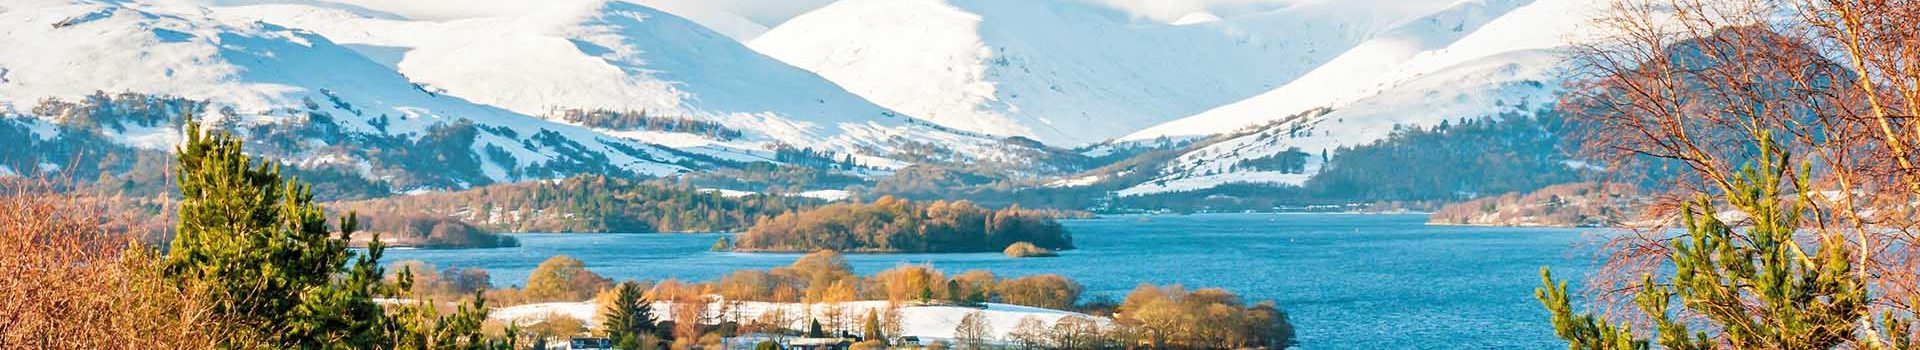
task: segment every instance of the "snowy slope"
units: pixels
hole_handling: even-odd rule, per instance
[[[608,138],[587,129],[551,123],[453,97],[422,92],[401,75],[327,38],[262,22],[231,21],[209,15],[202,7],[170,1],[136,2],[66,0],[25,0],[0,4],[0,46],[23,53],[0,55],[0,114],[27,115],[56,121],[61,115],[36,115],[33,109],[45,100],[78,101],[97,91],[178,97],[215,102],[214,115],[202,116],[205,122],[239,129],[260,126],[338,131],[341,135],[313,135],[281,158],[306,164],[317,162],[363,167],[379,161],[366,158],[364,150],[343,151],[327,146],[356,140],[409,140],[444,126],[468,121],[486,131],[473,136],[469,149],[481,163],[477,178],[453,178],[454,183],[512,181],[517,170],[532,168],[559,169],[580,168],[588,158],[595,170],[662,176],[687,170],[694,162],[678,152],[644,143]],[[179,138],[173,127],[156,127],[115,134],[115,138],[132,146],[164,149]],[[477,156],[489,149],[512,155],[496,157]]]
[[[1426,18],[1405,23],[1389,35],[1373,39],[1301,79],[1266,94],[1129,135],[1126,140],[1143,141],[1157,138],[1228,134],[1226,139],[1189,151],[1165,166],[1161,178],[1121,191],[1122,196],[1202,189],[1230,183],[1303,184],[1319,166],[1320,157],[1309,157],[1308,174],[1284,174],[1268,171],[1234,169],[1242,161],[1270,156],[1296,147],[1310,154],[1369,143],[1386,137],[1395,126],[1431,126],[1442,121],[1536,112],[1554,104],[1560,84],[1556,73],[1564,44],[1582,39],[1581,25],[1599,10],[1596,3],[1584,0],[1477,0],[1463,2]]]
[[[1392,81],[1405,79],[1406,74],[1424,72],[1399,69],[1413,61],[1433,55],[1464,37],[1479,32],[1482,26],[1505,15],[1511,10],[1532,0],[1475,0],[1456,4],[1442,11],[1400,24],[1388,33],[1369,39],[1309,73],[1280,87],[1257,96],[1126,135],[1120,141],[1148,140],[1161,137],[1189,137],[1219,134],[1289,116],[1313,109],[1351,101],[1389,87]]]
[[[539,1],[517,0],[195,0],[204,6],[234,6],[276,4],[296,4],[341,9],[378,18],[438,21],[515,15],[538,11],[549,6],[579,3],[594,0],[543,0]],[[750,40],[792,17],[828,4],[834,0],[631,0],[636,3],[689,19],[715,31],[740,40]]]
[[[349,45],[368,56],[382,59],[413,81],[435,91],[529,115],[548,115],[560,109],[614,109],[709,120],[750,133],[750,139],[737,142],[682,140],[675,146],[747,151],[765,149],[776,143],[866,156],[866,162],[885,167],[904,164],[885,158],[907,144],[915,142],[949,147],[963,159],[1000,159],[1012,157],[998,141],[986,136],[944,131],[874,104],[814,74],[761,55],[734,40],[688,20],[641,5],[618,1],[564,1],[546,4],[518,14],[439,21],[383,18],[327,6],[299,5],[255,5],[216,8],[220,14],[304,28]],[[652,141],[645,133],[621,134]]]
[[[1444,2],[1438,0],[1317,2],[1223,19],[1205,13],[1174,24],[1138,19],[1126,12],[1090,2],[1070,0],[1009,1],[997,0],[844,0],[792,19],[751,42],[759,51],[817,73],[881,105],[951,127],[992,134],[1024,136],[1061,146],[1095,143],[1273,89],[1323,63],[1391,24]]]

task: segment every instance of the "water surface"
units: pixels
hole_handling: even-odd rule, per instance
[[[1218,214],[1185,216],[1117,217],[1065,222],[1080,249],[1064,252],[1057,258],[1013,259],[994,253],[849,255],[857,273],[868,274],[904,264],[931,264],[950,273],[982,268],[1003,276],[1050,273],[1068,276],[1087,286],[1089,296],[1119,299],[1139,283],[1182,284],[1192,287],[1223,287],[1252,300],[1273,300],[1291,315],[1304,349],[1520,348],[1527,349],[1564,348],[1553,336],[1546,314],[1532,297],[1540,266],[1552,266],[1558,276],[1583,276],[1593,262],[1588,252],[1591,230],[1425,226],[1421,215],[1263,214]],[[422,260],[441,266],[481,267],[490,271],[495,285],[521,285],[532,268],[548,257],[564,253],[585,261],[590,269],[612,278],[710,280],[737,269],[762,269],[789,264],[798,254],[724,253],[706,251],[722,234],[518,234],[523,247],[473,250],[390,250],[385,261]]]

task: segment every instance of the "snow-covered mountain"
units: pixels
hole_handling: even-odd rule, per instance
[[[216,8],[221,14],[308,29],[346,44],[371,57],[381,57],[400,72],[429,89],[529,115],[547,116],[564,109],[605,109],[649,112],[654,115],[683,116],[715,122],[750,134],[745,140],[713,140],[630,130],[607,130],[620,135],[726,157],[744,150],[766,149],[773,143],[862,156],[862,162],[884,167],[905,165],[888,157],[903,147],[931,144],[949,149],[961,160],[1001,159],[1011,157],[1004,145],[990,137],[946,131],[878,106],[815,75],[759,54],[734,40],[688,20],[644,6],[620,1],[557,1],[521,14],[440,21],[380,18],[326,6],[298,5],[259,5]]]
[[[83,102],[96,92],[136,94],[216,102],[199,120],[249,134],[253,139],[288,139],[280,158],[304,165],[337,165],[357,169],[370,178],[388,177],[408,166],[404,161],[371,155],[382,150],[356,149],[349,144],[410,143],[453,128],[481,130],[449,142],[471,153],[444,155],[476,160],[467,170],[438,163],[437,183],[450,186],[517,179],[517,175],[605,172],[661,176],[706,166],[684,153],[638,141],[609,137],[585,128],[546,122],[513,112],[423,90],[398,73],[322,36],[267,23],[232,21],[210,15],[203,8],[172,3],[48,0],[24,0],[0,4],[0,46],[9,51],[0,58],[0,114],[31,117],[26,122],[46,126],[74,117],[72,109],[45,108],[48,101]],[[108,131],[115,141],[139,148],[166,149],[178,141],[177,126],[160,124],[137,128],[118,127]]]
[[[1341,147],[1361,145],[1385,138],[1395,126],[1431,126],[1446,120],[1528,114],[1551,107],[1557,98],[1562,47],[1585,36],[1581,26],[1600,10],[1597,3],[1581,0],[1466,0],[1429,15],[1397,25],[1393,30],[1372,38],[1296,80],[1264,94],[1120,137],[1120,142],[1137,142],[1165,138],[1186,138],[1222,134],[1229,137],[1189,151],[1167,164],[1161,177],[1120,192],[1123,196],[1208,188],[1229,183],[1301,184],[1317,172],[1321,158],[1310,156],[1307,174],[1293,174],[1235,167],[1245,161],[1269,157],[1295,147],[1308,153],[1335,152]]]
[[[1431,0],[1302,2],[1298,5],[1226,18],[1198,12],[1170,23],[1139,18],[1120,9],[1088,1],[1066,0],[1015,1],[993,0],[843,0],[790,20],[752,41],[753,48],[821,75],[881,105],[951,127],[990,134],[1025,136],[1063,147],[1094,143],[1269,91],[1304,74],[1387,27],[1446,2]]]
[[[0,5],[0,44],[17,53],[0,56],[0,115],[26,116],[56,124],[63,116],[46,114],[43,101],[83,101],[97,92],[212,101],[212,122],[237,130],[263,130],[298,141],[276,156],[293,162],[330,164],[360,169],[369,178],[391,177],[388,161],[373,159],[432,135],[462,135],[446,127],[479,129],[473,141],[452,140],[470,149],[476,169],[438,183],[442,187],[545,178],[580,173],[620,173],[655,176],[714,167],[716,162],[774,160],[781,149],[805,149],[836,161],[850,154],[861,165],[885,169],[920,161],[1018,161],[1039,150],[986,135],[948,130],[873,104],[813,74],[759,54],[731,38],[677,16],[626,1],[553,1],[526,11],[495,16],[484,13],[419,19],[347,3],[303,1],[267,4],[178,0],[30,0]],[[141,148],[165,150],[177,137],[176,127],[156,125],[112,138]],[[622,125],[562,116],[579,111],[619,111]],[[705,130],[689,133],[687,122]]]
[[[100,92],[213,101],[211,122],[282,141],[286,161],[360,169],[368,178],[387,178],[406,166],[379,148],[454,141],[475,165],[437,183],[450,187],[597,172],[662,175],[783,157],[779,150],[803,149],[885,170],[925,161],[994,161],[1037,166],[1047,150],[1009,136],[1029,137],[1055,146],[1156,144],[1156,140],[1205,140],[1160,167],[1159,176],[1121,192],[1127,195],[1205,188],[1228,183],[1302,183],[1321,165],[1313,156],[1306,174],[1265,171],[1241,165],[1294,148],[1314,154],[1379,140],[1396,126],[1538,111],[1554,101],[1559,50],[1598,7],[1593,0],[1305,0],[1203,1],[1175,6],[1128,0],[813,0],[777,3],[754,0],[564,0],[533,2],[497,0],[21,0],[0,5],[0,47],[23,54],[0,55],[0,115],[30,116],[40,131],[67,118],[43,107],[47,101],[83,101]],[[162,150],[176,137],[167,125],[109,131],[117,143]]]

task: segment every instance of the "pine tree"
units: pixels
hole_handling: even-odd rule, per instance
[[[638,344],[645,335],[653,334],[656,329],[652,314],[651,303],[642,297],[643,291],[638,283],[631,281],[623,281],[615,288],[612,302],[603,313],[605,331],[614,342],[620,344]]]
[[[403,350],[468,349],[486,349],[497,345],[494,341],[485,337],[482,332],[482,323],[487,319],[483,291],[476,291],[471,302],[457,307],[452,314],[443,316],[439,314],[439,309],[433,301],[417,299],[410,303],[403,303],[395,307],[396,313],[390,316],[388,324],[392,326],[392,349]],[[411,272],[405,267],[397,274],[401,280],[400,285],[410,284]],[[518,330],[509,330],[509,336]]]
[[[1643,277],[1643,290],[1635,296],[1639,308],[1650,317],[1658,345],[1673,349],[1711,349],[1723,344],[1742,349],[1830,349],[1865,336],[1867,345],[1879,344],[1873,331],[1857,332],[1855,328],[1867,319],[1866,286],[1852,262],[1849,242],[1841,235],[1817,231],[1817,246],[1803,247],[1793,239],[1812,205],[1804,177],[1786,184],[1788,155],[1770,142],[1770,136],[1763,132],[1758,139],[1759,168],[1746,167],[1722,185],[1723,201],[1752,219],[1744,234],[1736,235],[1734,227],[1716,218],[1713,199],[1703,197],[1683,208],[1687,236],[1675,239],[1669,259],[1675,272],[1668,283],[1657,283],[1652,273]],[[1592,315],[1574,315],[1564,282],[1555,284],[1549,272],[1542,269],[1543,286],[1535,294],[1551,313],[1556,332],[1570,343],[1569,349],[1647,349],[1651,341],[1636,337],[1631,327],[1611,324]],[[1689,328],[1699,323],[1676,320],[1675,311],[1696,315],[1721,333],[1717,336]],[[1675,297],[1680,301],[1678,311],[1669,306]],[[1895,336],[1894,344],[1905,344],[1905,337]],[[1780,192],[1787,185],[1794,190],[1791,195]],[[1802,165],[1802,174],[1811,168]]]
[[[294,180],[283,180],[276,164],[256,164],[242,152],[242,141],[223,132],[205,133],[191,117],[187,118],[186,140],[177,150],[177,179],[181,197],[176,234],[164,264],[164,275],[177,286],[210,294],[213,316],[240,329],[224,342],[230,347],[302,347],[336,346],[366,348],[382,341],[382,309],[371,301],[383,273],[377,262],[383,249],[376,238],[365,255],[357,257],[347,249],[346,238],[357,228],[356,220],[351,214],[342,219],[338,237],[333,236],[321,207],[313,203],[310,189]],[[351,270],[345,264],[354,261]]]
[[[963,289],[958,281],[959,280],[948,280],[947,287],[948,300],[952,303],[957,304],[965,304],[967,300],[963,293],[964,293]]]
[[[863,340],[870,341],[878,341],[883,343],[887,343],[887,338],[880,328],[878,315],[875,310],[869,309],[863,325]]]
[[[811,319],[806,336],[809,338],[823,338],[826,336],[819,321],[816,319]]]

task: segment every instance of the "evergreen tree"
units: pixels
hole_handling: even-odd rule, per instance
[[[809,338],[824,338],[826,335],[817,319],[811,319],[806,335]]]
[[[963,294],[964,293],[958,280],[950,280],[947,281],[947,297],[950,302],[957,304],[962,304],[966,302],[966,299]]]
[[[177,179],[181,197],[176,235],[164,264],[164,276],[182,288],[201,291],[212,297],[212,316],[239,329],[223,342],[230,347],[324,347],[371,348],[383,342],[382,309],[372,301],[383,274],[378,262],[382,249],[378,239],[372,241],[366,254],[358,256],[347,249],[346,238],[356,229],[356,219],[350,214],[341,220],[341,230],[334,237],[321,207],[314,203],[309,187],[294,180],[283,180],[277,165],[268,163],[256,164],[242,152],[242,141],[223,132],[205,132],[188,116],[185,142],[177,150]]]
[[[1803,177],[1786,184],[1789,157],[1763,133],[1758,138],[1759,168],[1747,167],[1722,184],[1722,201],[1752,218],[1743,235],[1715,216],[1714,200],[1703,197],[1683,208],[1687,237],[1675,238],[1669,260],[1675,271],[1668,283],[1656,283],[1654,275],[1647,274],[1635,302],[1651,318],[1656,343],[1670,349],[1708,349],[1723,345],[1745,349],[1831,349],[1862,337],[1876,337],[1874,331],[1856,332],[1856,327],[1868,320],[1865,284],[1852,262],[1849,243],[1842,235],[1817,231],[1817,246],[1802,246],[1794,240],[1804,217],[1813,206]],[[1637,337],[1629,325],[1614,325],[1595,316],[1573,313],[1565,281],[1555,284],[1548,270],[1542,269],[1543,285],[1535,295],[1550,311],[1557,334],[1570,342],[1569,349],[1647,349],[1651,341]],[[1688,327],[1702,323],[1676,320],[1675,311],[1699,316],[1707,329],[1719,330],[1717,336]],[[1893,344],[1907,344],[1903,335],[1894,335]],[[1677,297],[1681,309],[1675,310],[1669,305]],[[1860,343],[1878,345],[1880,340],[1866,339]],[[1783,186],[1792,188],[1793,194],[1782,193]],[[1888,329],[1907,329],[1904,325]]]
[[[878,316],[875,310],[869,309],[864,322],[863,329],[863,340],[870,341],[878,341],[883,343],[887,343],[887,338],[880,328]]]
[[[652,314],[651,303],[642,297],[643,293],[639,284],[632,281],[623,281],[615,288],[612,302],[603,313],[605,331],[615,343],[622,344],[624,348],[632,348],[625,345],[639,345],[645,335],[653,334],[656,329]]]
[[[499,346],[482,334],[482,325],[486,318],[485,298],[482,291],[476,291],[469,303],[457,307],[451,315],[439,316],[439,309],[432,300],[418,300],[396,306],[397,314],[391,316],[388,324],[392,326],[393,344],[392,348],[401,350],[468,349],[487,349]],[[399,275],[404,278],[410,278],[410,272],[404,267]],[[508,330],[510,335],[518,330]],[[409,282],[399,282],[403,285]]]

